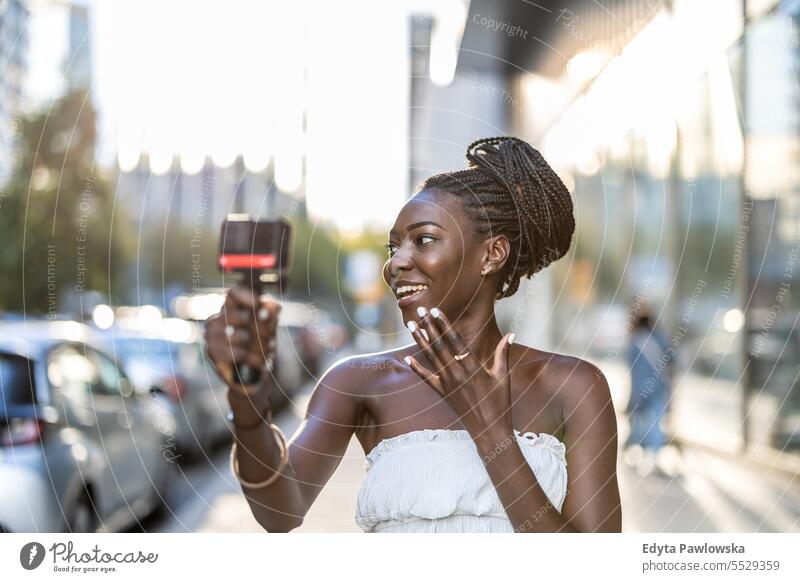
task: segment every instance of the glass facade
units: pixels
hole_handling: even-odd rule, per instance
[[[749,250],[748,289],[749,309],[747,326],[749,362],[747,436],[752,443],[800,453],[800,343],[798,321],[800,317],[800,168],[800,1],[783,3],[751,25],[746,40],[747,59],[744,89],[747,133],[747,159],[744,181],[752,214],[752,231]]]
[[[760,446],[797,456],[800,432],[800,218],[800,1],[782,2],[742,27],[742,6],[736,2],[675,2],[659,11],[562,112],[538,143],[544,154],[574,191],[577,225],[575,244],[566,259],[554,265],[555,349],[587,357],[608,371],[612,380],[627,378],[624,355],[632,313],[648,307],[676,353],[668,428],[678,436],[735,451]],[[536,95],[528,93],[526,109],[535,107]],[[702,7],[717,16],[703,15]]]

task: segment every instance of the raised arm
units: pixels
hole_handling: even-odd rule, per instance
[[[269,532],[287,532],[301,525],[308,510],[339,464],[361,417],[363,401],[356,391],[358,384],[352,377],[354,371],[345,359],[330,368],[321,378],[314,390],[303,422],[287,443],[288,463],[276,480],[263,489],[241,485],[246,498],[257,521]],[[262,305],[270,312],[263,322],[254,317],[260,310],[259,301],[251,295],[238,289],[230,291],[222,311],[209,320],[206,327],[208,352],[229,387],[229,401],[234,414],[235,435],[240,477],[245,481],[257,483],[268,479],[279,465],[280,448],[269,424],[273,417],[268,403],[273,381],[270,374],[263,374],[260,388],[250,395],[245,394],[239,386],[232,385],[231,364],[235,361],[245,361],[255,366],[262,365],[266,356],[260,346],[269,346],[274,337],[280,306],[276,301],[265,300]],[[234,326],[234,334],[229,337],[224,328]]]
[[[571,357],[561,357],[558,364],[550,364],[548,380],[559,386],[564,408],[566,457],[567,461],[567,494],[560,512],[551,510],[552,505],[527,462],[519,446],[507,446],[515,442],[512,434],[489,428],[474,438],[479,452],[515,532],[525,533],[542,532],[570,533],[591,532],[621,532],[620,499],[616,473],[617,433],[615,416],[608,385],[602,373],[590,363]]]
[[[620,532],[622,517],[619,489],[616,472],[618,439],[616,418],[608,384],[602,372],[595,365],[578,359],[574,368],[564,383],[564,415],[566,427],[565,445],[567,449],[568,491],[561,514],[572,527],[581,532]]]
[[[516,532],[563,532],[568,533],[591,532],[621,532],[621,512],[619,491],[616,474],[617,436],[616,420],[608,385],[601,371],[588,362],[570,357],[562,357],[558,365],[553,365],[549,380],[559,385],[564,405],[566,458],[567,462],[567,493],[561,512],[549,511],[552,506],[518,447],[510,446],[502,447],[502,434],[493,436],[490,431],[476,442],[483,458],[493,459],[486,467]],[[502,452],[496,456],[491,453],[499,443]],[[514,442],[509,434],[507,441]]]

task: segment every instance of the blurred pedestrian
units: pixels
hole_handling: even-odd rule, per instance
[[[670,365],[674,357],[674,350],[668,346],[666,339],[662,333],[654,327],[651,315],[647,312],[641,311],[635,317],[629,340],[628,357],[631,374],[631,391],[627,409],[629,417],[630,431],[625,450],[630,454],[632,448],[638,446],[637,470],[642,475],[657,467],[658,454],[665,443],[665,436],[661,424],[668,405],[670,391],[669,380]]]

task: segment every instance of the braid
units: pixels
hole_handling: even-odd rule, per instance
[[[433,189],[461,197],[466,212],[475,223],[479,233],[489,236],[504,234],[511,243],[511,251],[501,276],[503,288],[497,292],[497,299],[513,295],[517,291],[521,277],[529,277],[565,255],[569,249],[575,226],[571,196],[564,184],[538,151],[522,140],[514,137],[494,137],[477,140],[468,146],[466,156],[469,164],[466,169],[434,175],[423,182],[416,190]]]

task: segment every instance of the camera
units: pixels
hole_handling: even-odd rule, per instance
[[[288,283],[289,254],[291,233],[291,225],[283,219],[271,220],[257,219],[247,214],[229,214],[221,226],[218,266],[224,274],[239,274],[238,284],[249,288],[258,296],[272,289],[282,294]],[[261,371],[244,364],[236,363],[234,367],[234,380],[240,384],[253,384],[258,382]]]

